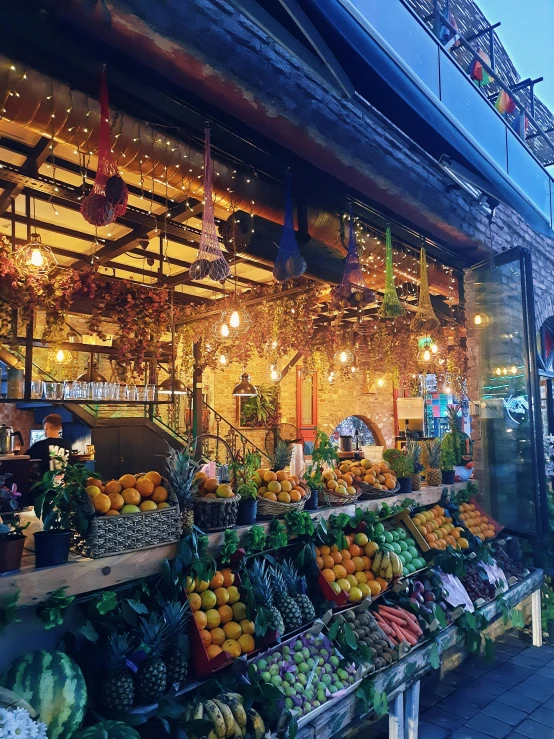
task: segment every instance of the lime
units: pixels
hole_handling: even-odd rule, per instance
[[[384,533],[385,530],[383,524],[379,522],[377,524],[376,522],[374,529],[375,533],[380,534]]]

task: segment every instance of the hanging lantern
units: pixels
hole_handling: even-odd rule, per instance
[[[227,366],[228,362],[228,360],[225,354],[222,353],[219,358],[219,364],[221,368],[223,368]]]
[[[267,367],[268,374],[270,381],[275,383],[279,382],[282,378],[282,374],[277,363],[270,363]]]
[[[35,233],[31,235],[31,241],[15,250],[14,260],[18,269],[22,275],[30,275],[34,276],[45,275],[54,269],[57,265],[57,261],[51,249],[41,243],[41,238],[39,234]]]
[[[420,288],[418,308],[416,313],[410,324],[411,329],[417,333],[424,332],[431,332],[437,330],[440,325],[440,321],[435,314],[431,302],[428,283],[428,278],[426,252],[422,247],[420,254]]]
[[[68,351],[61,348],[55,348],[48,353],[48,359],[58,365],[67,365],[71,363],[73,359],[72,353]]]
[[[386,263],[385,288],[381,305],[377,314],[382,318],[396,318],[405,314],[406,310],[400,301],[397,294],[394,281],[392,246],[391,233],[390,227],[386,228]]]
[[[248,312],[238,304],[222,311],[219,321],[215,325],[213,331],[214,335],[220,340],[232,339],[249,331],[252,326],[252,319]]]

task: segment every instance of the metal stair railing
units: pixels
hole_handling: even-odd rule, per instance
[[[216,428],[215,435],[224,439],[229,445],[235,457],[239,454],[244,457],[247,452],[253,453],[257,452],[264,458],[271,461],[271,457],[211,406],[207,402],[203,401],[203,407],[209,411],[213,416]],[[222,424],[227,432],[222,437],[221,428]]]

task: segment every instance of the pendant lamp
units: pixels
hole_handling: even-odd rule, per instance
[[[251,384],[249,376],[247,372],[243,372],[241,376],[241,381],[237,384],[233,390],[232,395],[236,397],[254,397],[258,395],[256,387]]]
[[[173,394],[178,395],[183,395],[188,393],[187,387],[180,379],[170,376],[158,386],[158,394],[165,395],[169,395]]]

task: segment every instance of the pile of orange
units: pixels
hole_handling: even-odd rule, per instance
[[[289,475],[285,470],[274,471],[270,470],[258,469],[252,479],[256,484],[258,488],[258,496],[262,497],[266,499],[283,503],[291,503],[298,502],[306,496],[306,492],[300,484],[299,478],[294,475]]]
[[[466,528],[473,534],[483,539],[492,538],[495,536],[495,530],[493,522],[472,503],[463,503],[459,505],[460,514],[460,518]]]
[[[353,536],[346,536],[347,548],[340,550],[337,545],[316,547],[316,562],[323,576],[330,585],[335,594],[347,593],[349,602],[357,602],[366,597],[377,595],[387,588],[388,583],[385,579],[375,576],[371,570],[372,558],[378,550],[378,545],[374,542],[370,542],[365,534],[360,533]]]
[[[169,507],[167,490],[163,485],[161,475],[154,470],[142,475],[123,474],[118,480],[111,480],[104,483],[99,479],[92,477],[87,480],[86,489],[97,513],[108,516],[153,511],[159,509]]]
[[[254,633],[255,629],[253,622],[247,619],[246,606],[241,600],[241,595],[238,587],[234,585],[236,575],[229,568],[216,571],[210,582],[188,579],[186,590],[190,607],[209,660],[225,651],[234,658],[255,651]]]
[[[437,504],[428,510],[422,511],[413,516],[412,521],[426,541],[431,549],[446,549],[447,545],[451,545],[457,549],[467,549],[469,545],[468,541],[463,536],[463,528],[454,526],[451,517],[445,516],[445,510]]]

